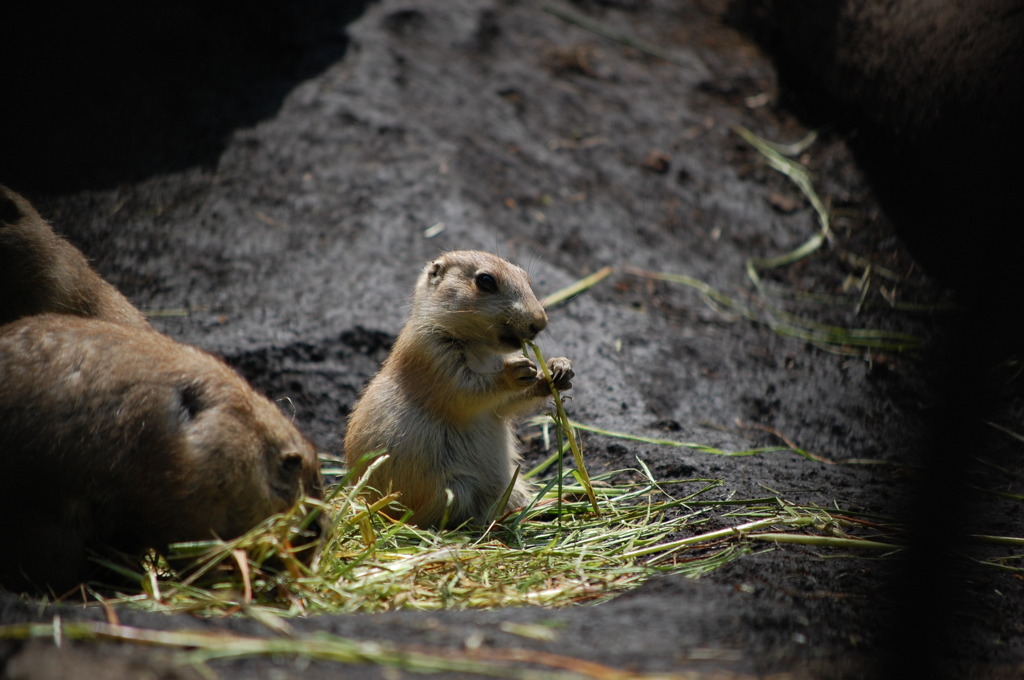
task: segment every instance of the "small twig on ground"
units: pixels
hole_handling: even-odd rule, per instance
[[[763,431],[773,435],[781,440],[794,452],[804,457],[830,465],[835,464],[835,461],[809,452],[799,447],[788,438],[776,429],[770,426],[756,423],[745,424],[737,418],[735,421],[738,427],[746,429],[755,429]]]
[[[612,266],[606,266],[596,272],[570,285],[543,298],[540,303],[545,307],[549,308],[565,301],[589,289],[610,275],[613,271]]]
[[[611,41],[684,68],[698,68],[702,70],[706,68],[696,57],[692,57],[688,60],[679,59],[663,48],[645,40],[612,29],[590,18],[563,8],[556,7],[552,5],[545,5],[544,10],[564,21]]]

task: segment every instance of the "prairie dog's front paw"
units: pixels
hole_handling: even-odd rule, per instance
[[[572,380],[575,374],[573,369],[571,360],[564,357],[556,357],[548,360],[547,364],[549,372],[551,373],[551,382],[558,391],[569,390],[572,386]]]
[[[520,385],[524,387],[531,385],[538,380],[539,376],[536,365],[533,361],[524,356],[513,356],[506,360],[504,370],[506,376]]]

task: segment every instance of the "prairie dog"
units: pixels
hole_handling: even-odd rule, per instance
[[[533,362],[521,353],[521,341],[531,340],[547,326],[547,316],[522,269],[494,255],[476,251],[450,251],[427,265],[416,283],[411,314],[378,374],[371,380],[350,416],[344,443],[348,465],[358,473],[366,468],[368,454],[384,451],[390,456],[375,472],[369,483],[378,493],[401,492],[400,502],[413,511],[410,522],[422,526],[456,526],[466,521],[482,525],[509,485],[519,459],[512,424],[516,416],[540,407],[550,395],[550,386]],[[557,389],[569,389],[574,375],[570,360],[556,357],[547,362]],[[530,486],[519,478],[510,497],[507,509],[522,507],[530,501]],[[446,489],[454,495],[449,508]]]
[[[100,320],[44,313],[15,321],[0,327],[0,584],[10,589],[61,591],[91,576],[86,552],[105,548],[133,554],[150,547],[160,549],[172,542],[237,537],[273,513],[287,509],[302,496],[322,493],[316,450],[270,401],[253,391],[246,382],[219,359],[156,333]]]
[[[21,317],[50,312],[98,318],[128,326],[150,329],[150,325],[144,316],[114,287],[97,274],[80,251],[63,238],[57,235],[26,199],[0,185],[0,325]]]

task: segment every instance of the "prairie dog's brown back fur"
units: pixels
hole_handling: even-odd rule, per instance
[[[156,332],[137,309],[89,266],[83,254],[55,233],[24,198],[0,186],[0,519],[0,585],[11,589],[62,590],[92,575],[87,552],[113,550],[131,554],[173,542],[237,536],[306,495],[320,495],[322,486],[315,449],[281,413],[222,361]]]
[[[174,542],[238,536],[274,513],[287,509],[303,495],[318,495],[322,491],[316,451],[272,403],[252,390],[242,378],[217,358],[151,331],[72,316],[44,314],[22,319],[0,327],[0,547],[0,584],[12,589],[64,589],[89,576],[86,551],[112,548],[129,554]]]
[[[93,270],[82,253],[57,234],[25,198],[0,185],[0,325],[25,316],[47,313],[59,313],[98,318],[136,328],[151,328],[146,319],[121,293]]]
[[[368,455],[385,450],[390,457],[375,472],[370,484],[380,492],[400,491],[402,503],[413,511],[412,522],[423,526],[456,525],[468,520],[482,524],[511,481],[518,457],[511,426],[514,416],[541,407],[551,390],[533,363],[521,354],[522,340],[531,340],[547,326],[547,316],[522,269],[492,254],[476,251],[454,251],[442,255],[424,268],[416,284],[411,314],[381,370],[368,386],[350,416],[345,441],[346,459],[355,472],[365,470]],[[568,358],[549,360],[556,386],[568,390],[573,373]],[[519,480],[510,499],[510,509],[529,502],[529,486]],[[448,508],[446,489],[455,497]]]

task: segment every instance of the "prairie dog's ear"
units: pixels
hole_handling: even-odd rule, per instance
[[[177,386],[178,408],[178,415],[180,422],[185,423],[193,421],[199,413],[207,407],[205,396],[199,384],[190,383]]]
[[[21,209],[17,202],[12,196],[8,195],[8,191],[5,186],[0,185],[0,225],[14,224],[24,217],[25,213]]]
[[[296,501],[307,491],[303,487],[302,472],[304,459],[300,452],[292,450],[278,452],[277,468],[271,482],[272,489],[281,499],[289,503]]]
[[[432,284],[436,284],[443,278],[445,271],[445,264],[441,258],[430,263],[427,268],[427,280]]]

